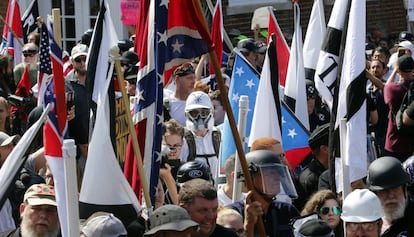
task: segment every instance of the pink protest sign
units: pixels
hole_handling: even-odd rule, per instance
[[[137,21],[137,17],[139,9],[140,1],[141,0],[121,0],[120,3],[121,12],[122,16],[121,19],[123,24],[126,25],[135,25]]]

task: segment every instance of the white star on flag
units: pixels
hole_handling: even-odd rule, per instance
[[[237,68],[236,69],[236,73],[240,78],[243,73],[244,73],[243,68],[244,67],[239,67]]]
[[[161,42],[165,44],[166,45],[167,45],[168,35],[167,37],[167,33],[165,30],[163,33],[157,32],[157,33],[159,36],[159,42],[157,43],[161,43]]]
[[[238,93],[233,93],[232,100],[237,102],[238,103],[240,97]]]
[[[249,87],[249,89],[253,89],[252,88],[255,84],[254,85],[253,79],[249,79],[251,80],[247,80],[247,82],[245,86]]]
[[[289,136],[293,139],[297,134],[295,130],[296,129],[289,129],[288,136]]]
[[[175,52],[181,53],[181,47],[185,46],[183,45],[185,44],[180,44],[177,39],[173,45],[172,43],[173,51],[174,52]]]

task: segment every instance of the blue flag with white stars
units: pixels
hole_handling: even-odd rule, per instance
[[[239,100],[242,95],[248,96],[249,104],[249,109],[247,114],[246,129],[245,137],[248,138],[250,134],[251,122],[252,121],[257,92],[259,84],[259,73],[254,69],[252,67],[240,53],[236,51],[236,55],[234,63],[230,86],[228,94],[230,103],[235,119],[238,120],[239,112]],[[232,154],[237,152],[227,117],[224,122],[223,128],[221,152],[221,162],[220,167],[224,167],[225,160]],[[242,140],[245,152],[247,151],[247,145],[248,139]],[[221,169],[220,173],[223,173]]]

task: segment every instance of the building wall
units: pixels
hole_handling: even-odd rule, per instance
[[[404,8],[403,0],[394,1],[386,0],[367,0],[367,31],[370,32],[378,30],[385,36],[398,34],[399,32],[407,29],[406,18],[406,11]],[[224,21],[225,29],[228,31],[233,28],[237,28],[244,34],[248,36],[252,36],[252,32],[250,29],[250,23],[253,11],[249,13],[227,16],[224,17]],[[293,9],[285,10],[276,11],[276,17],[283,32],[288,33],[288,34],[293,32]],[[301,10],[301,22],[303,29],[303,35],[305,35],[311,9],[312,8],[313,0],[303,0],[299,3]],[[4,18],[6,14],[8,1],[2,0],[0,3],[0,13]],[[332,4],[325,4],[326,22],[328,22],[330,13],[332,8]],[[223,11],[226,15],[226,7],[228,3],[228,0],[223,0]],[[0,32],[3,32],[3,24],[0,22]],[[333,1],[325,0],[327,2],[331,2]]]
[[[406,9],[405,11],[403,0],[394,1],[384,0],[367,0],[367,33],[379,30],[384,37],[396,35],[400,32],[407,29],[406,16]],[[252,12],[244,14],[232,15],[224,18],[225,29],[229,31],[233,28],[237,28],[244,34],[251,37],[253,33],[250,29],[251,25],[250,24],[253,13],[253,9]],[[276,11],[276,18],[282,30],[286,34],[293,33],[293,7],[292,9]],[[301,23],[303,32],[303,36],[305,36],[310,14],[312,8],[313,0],[301,0],[299,3],[301,11]],[[328,23],[330,14],[332,9],[332,4],[325,4],[325,13],[326,23]],[[226,8],[228,0],[223,0],[223,11],[226,15]],[[331,1],[325,1],[326,2],[333,2]]]

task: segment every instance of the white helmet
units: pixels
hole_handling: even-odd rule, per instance
[[[356,189],[347,196],[344,201],[343,204],[341,219],[346,222],[370,222],[375,221],[381,218],[384,214],[382,206],[380,201],[376,194],[371,191],[367,189]]]
[[[185,114],[187,118],[186,125],[190,130],[198,130],[212,128],[214,124],[214,119],[210,119],[213,117],[213,106],[209,96],[205,93],[200,91],[195,91],[190,94],[187,99],[185,109]]]

